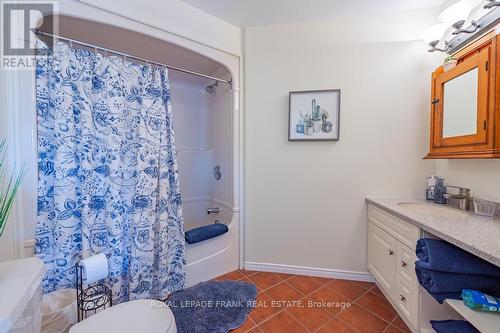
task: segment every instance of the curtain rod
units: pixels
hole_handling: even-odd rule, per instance
[[[125,53],[110,49],[102,47],[98,45],[91,44],[80,41],[46,32],[36,29],[31,30],[37,35],[40,35],[62,40],[72,43],[76,43],[80,45],[99,50],[116,54],[124,57],[141,61],[147,63],[155,64],[156,65],[177,71],[196,76],[202,77],[213,80],[218,82],[225,83],[232,85],[232,80],[227,80],[196,72],[182,68],[149,60],[144,58],[139,57]]]

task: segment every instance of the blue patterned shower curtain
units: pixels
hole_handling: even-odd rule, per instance
[[[167,69],[131,63],[115,56],[108,57],[87,50],[70,48],[67,44],[58,41],[48,53],[43,43],[39,42],[36,72],[36,89],[38,124],[38,167],[39,171],[38,214],[36,232],[36,253],[46,264],[48,272],[43,284],[44,292],[75,286],[75,264],[82,258],[102,252],[108,257],[110,277],[114,301],[124,301],[142,298],[163,298],[170,293],[183,288],[185,277],[183,265],[185,247],[181,204]]]

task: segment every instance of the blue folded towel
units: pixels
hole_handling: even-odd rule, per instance
[[[468,322],[460,320],[445,320],[443,321],[430,321],[432,327],[436,332],[441,333],[479,333],[481,332]]]
[[[500,278],[496,278],[491,276],[449,273],[425,269],[421,267],[420,261],[415,262],[415,269],[419,283],[427,290],[431,293],[460,293],[464,289],[480,290],[488,294],[496,295],[500,294]]]
[[[188,244],[192,244],[216,237],[228,232],[228,227],[224,224],[212,224],[204,226],[195,228],[185,232],[185,239]]]
[[[445,241],[441,240],[426,238],[422,238],[417,241],[416,250],[416,254],[420,261],[419,267],[427,269],[453,273],[493,276],[500,279],[500,268],[484,260]]]
[[[415,269],[418,282],[424,287],[427,291],[437,302],[441,304],[443,303],[445,299],[454,299],[461,300],[461,292],[433,292],[429,290],[431,285],[430,283],[425,283],[423,280],[422,274],[422,270],[416,267]]]

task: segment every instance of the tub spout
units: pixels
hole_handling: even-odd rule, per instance
[[[219,212],[219,208],[217,207],[213,207],[215,208],[208,208],[207,210],[207,214],[218,214]]]

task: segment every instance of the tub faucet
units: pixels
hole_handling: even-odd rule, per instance
[[[467,188],[456,186],[447,185],[447,188],[451,188],[458,189],[458,194],[456,194],[446,193],[445,195],[447,199],[449,204],[455,202],[458,209],[463,210],[470,210],[471,206],[472,198],[470,192],[472,191],[468,188]]]
[[[208,208],[207,210],[207,214],[215,214],[219,213],[219,208],[217,207],[213,207],[215,208]]]

